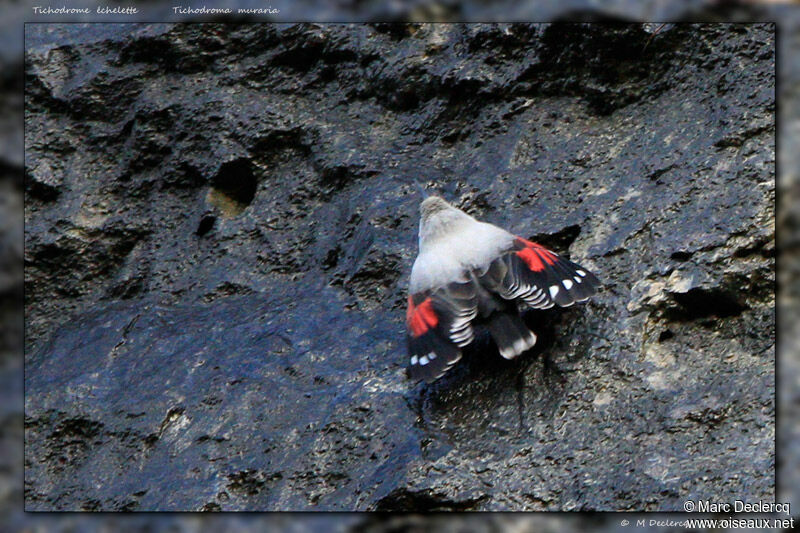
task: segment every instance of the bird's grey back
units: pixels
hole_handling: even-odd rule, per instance
[[[511,246],[514,236],[499,227],[486,223],[480,222],[438,197],[429,197],[420,204],[420,232],[419,253],[412,269],[410,281],[410,289],[412,293],[440,286],[450,281],[466,281],[465,274],[474,269],[484,270],[501,251]]]

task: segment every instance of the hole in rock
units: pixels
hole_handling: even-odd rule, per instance
[[[201,220],[196,231],[196,235],[201,236],[201,237],[205,235],[212,230],[214,226],[216,221],[216,216],[204,216]]]
[[[690,320],[705,318],[713,316],[719,318],[738,316],[748,307],[739,302],[730,295],[720,290],[708,290],[696,288],[684,293],[673,293],[673,297],[680,307],[677,311],[677,318],[682,318]]]
[[[211,187],[207,196],[207,202],[218,209],[223,216],[229,218],[237,216],[247,208],[254,199],[257,188],[257,180],[253,172],[251,163],[246,159],[237,159],[223,164],[218,172],[211,180]]]
[[[668,257],[677,261],[687,261],[692,258],[693,252],[678,251],[673,253]]]

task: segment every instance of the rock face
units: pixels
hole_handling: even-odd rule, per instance
[[[27,510],[681,510],[685,499],[758,501],[774,499],[775,193],[773,25],[372,25],[121,25],[82,33],[80,26],[28,27],[26,64],[26,327],[25,496]],[[553,248],[594,270],[605,284],[601,293],[585,305],[525,317],[541,340],[533,351],[508,363],[485,336],[468,348],[460,365],[431,387],[405,377],[404,290],[416,250],[417,178],[437,186],[445,197],[475,215]]]

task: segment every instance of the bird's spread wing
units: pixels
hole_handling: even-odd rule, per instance
[[[536,342],[536,336],[526,328],[521,321],[502,321],[502,313],[494,313],[491,301],[514,300],[520,309],[531,308],[546,309],[554,305],[567,306],[586,300],[595,293],[600,284],[598,279],[589,271],[537,244],[517,237],[509,248],[493,260],[483,274],[473,272],[467,282],[454,282],[438,288],[409,295],[406,322],[410,361],[409,374],[412,379],[424,379],[429,383],[440,377],[462,357],[460,348],[472,342],[474,335],[472,323],[479,313],[488,318],[488,326],[504,357],[511,358],[528,349]],[[495,303],[495,309],[502,309],[502,304]]]
[[[494,260],[480,280],[486,289],[508,300],[517,300],[522,308],[546,309],[554,305],[567,306],[586,300],[595,293],[600,284],[599,280],[589,271],[576,264],[533,242],[517,237],[509,250]]]
[[[477,288],[473,280],[463,283],[451,283],[435,290],[422,292],[409,296],[406,320],[409,352],[411,356],[409,372],[412,379],[424,379],[430,383],[442,375],[461,358],[460,348],[472,342],[474,334],[471,322],[478,314],[478,299]]]

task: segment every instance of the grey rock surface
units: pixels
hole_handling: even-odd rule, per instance
[[[30,32],[26,58],[25,305],[26,313],[25,498],[27,510],[680,510],[685,499],[771,501],[775,494],[775,245],[775,47],[773,25],[370,25],[131,25],[128,33],[69,35],[69,44],[56,46]],[[606,284],[587,305],[526,316],[541,340],[536,349],[513,362],[503,361],[485,337],[466,351],[464,362],[432,387],[405,378],[404,318],[405,284],[416,249],[416,179],[424,179],[465,210],[553,248],[594,270]]]

